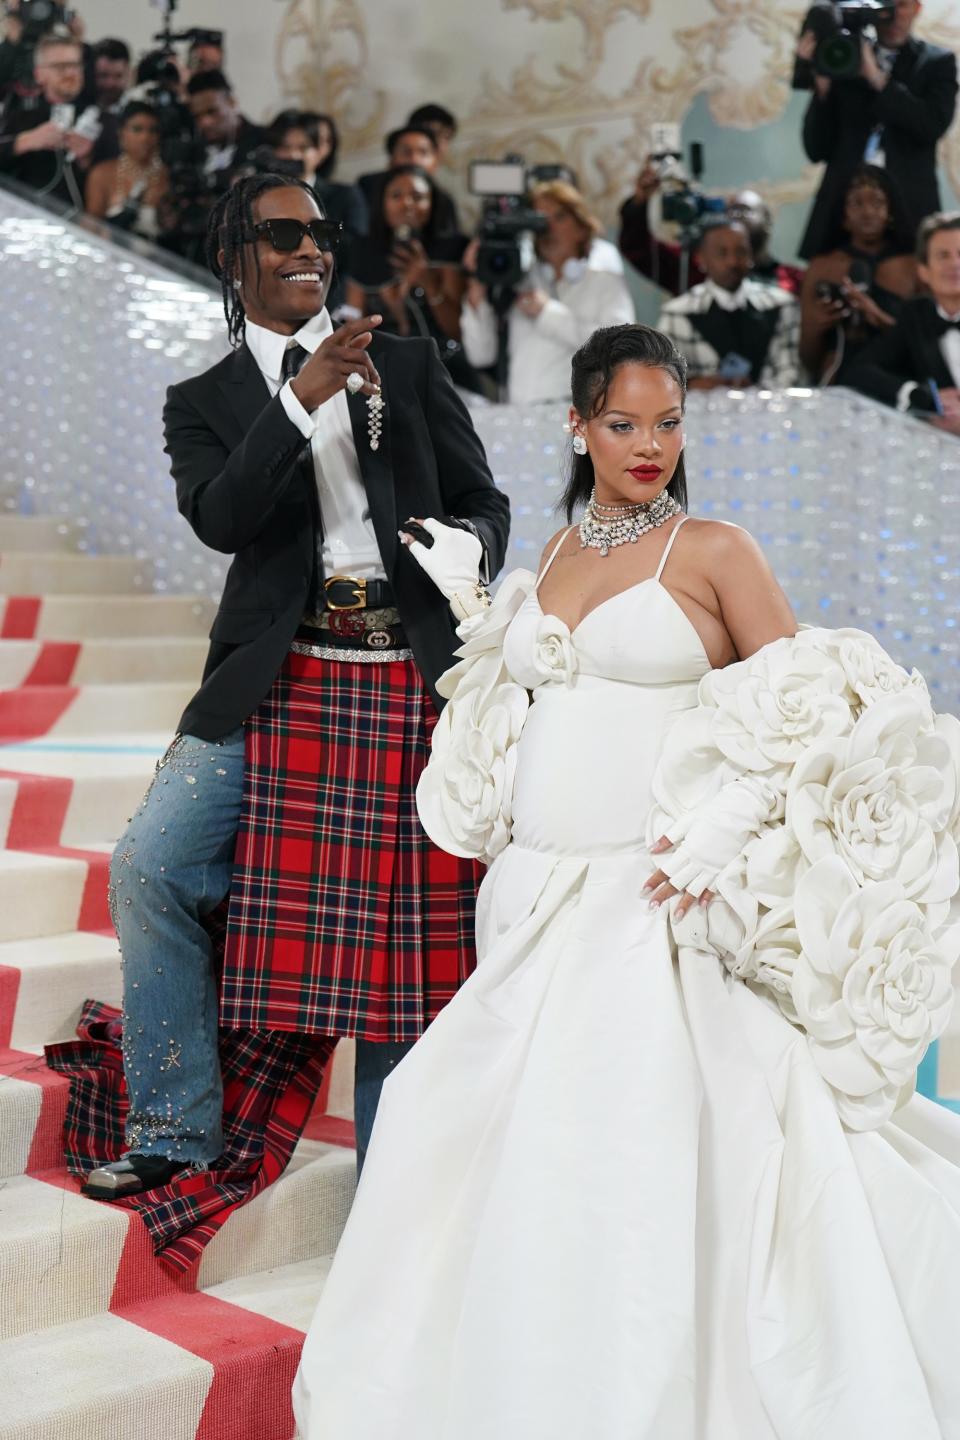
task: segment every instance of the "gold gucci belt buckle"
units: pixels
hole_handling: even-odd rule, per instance
[[[327,608],[332,611],[349,611],[365,608],[367,603],[366,598],[366,579],[344,575],[334,575],[325,580],[324,587],[327,599]],[[343,583],[352,587],[355,599],[352,603],[343,604],[332,601],[330,597],[330,586],[338,583]]]

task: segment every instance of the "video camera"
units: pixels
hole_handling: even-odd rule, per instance
[[[66,27],[74,17],[75,12],[55,0],[22,0],[17,10],[8,12],[20,20],[23,30],[21,43],[34,44],[42,35],[58,26]]]
[[[545,216],[528,205],[527,198],[532,184],[552,178],[571,178],[572,173],[563,166],[536,167],[528,171],[526,163],[519,156],[509,155],[501,161],[475,161],[470,164],[469,191],[484,202],[478,233],[480,243],[476,266],[476,277],[489,289],[491,301],[495,308],[506,310],[535,262],[535,236],[548,230],[548,222]]]
[[[658,123],[651,126],[650,138],[651,144],[650,159],[656,165],[661,183],[661,215],[665,221],[679,225],[684,232],[693,232],[705,215],[723,213],[726,203],[724,198],[707,195],[699,183],[704,169],[703,145],[699,142],[692,142],[689,148],[689,171],[684,167],[680,125],[673,123]]]
[[[869,33],[878,23],[894,18],[896,7],[892,0],[822,0],[809,9],[802,23],[801,34],[812,31],[818,40],[813,63],[797,59],[795,63],[792,83],[793,89],[812,89],[815,74],[836,80],[855,79],[860,73],[863,38],[876,42],[876,32]]]

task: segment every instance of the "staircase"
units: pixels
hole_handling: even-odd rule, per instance
[[[154,1259],[138,1216],[80,1196],[60,1157],[67,1084],[40,1059],[43,1044],[72,1037],[85,998],[120,1002],[119,955],[106,908],[107,869],[112,846],[140,799],[200,674],[213,607],[209,600],[150,593],[149,567],[129,557],[80,556],[68,526],[50,520],[0,517],[0,1155],[0,1440],[290,1440],[294,1432],[289,1392],[306,1330],[355,1189],[351,1128],[352,1055],[346,1041],[339,1048],[324,1094],[288,1169],[275,1185],[233,1215],[207,1247],[197,1274],[175,1278]]]

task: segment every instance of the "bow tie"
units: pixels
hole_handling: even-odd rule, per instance
[[[935,335],[939,338],[951,331],[956,331],[960,330],[960,317],[953,319],[946,319],[937,312],[934,317],[935,321]]]

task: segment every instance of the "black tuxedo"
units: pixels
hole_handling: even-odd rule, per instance
[[[866,346],[851,365],[844,381],[851,387],[891,405],[895,404],[901,387],[908,381],[922,383],[932,378],[939,388],[953,387],[955,383],[944,359],[940,346],[941,326],[933,300],[923,297],[904,302],[896,325],[884,330]]]
[[[913,230],[925,216],[941,208],[936,173],[936,144],[952,123],[958,89],[956,59],[952,52],[910,37],[898,54],[886,89],[876,93],[863,80],[834,81],[825,101],[813,96],[804,117],[803,144],[809,160],[828,162],[798,253],[807,260],[829,249],[850,177],[863,160],[868,137],[880,125],[887,172],[897,189]]]
[[[235,556],[228,572],[200,690],[183,712],[181,731],[218,740],[251,715],[280,670],[299,623],[318,586],[320,515],[310,444],[286,414],[279,396],[272,397],[250,351],[245,345],[206,372],[169,388],[164,414],[166,440],[180,511],[206,546]],[[481,443],[432,341],[375,335],[370,349],[383,383],[383,434],[377,452],[369,446],[366,396],[348,396],[352,427],[378,545],[414,656],[437,705],[436,679],[450,665],[457,640],[448,603],[397,539],[398,525],[410,516],[457,517],[473,521],[486,547],[492,576],[503,565],[509,529],[509,504],[492,479]]]

